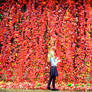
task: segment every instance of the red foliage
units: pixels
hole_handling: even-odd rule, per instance
[[[0,8],[1,9],[0,22],[0,43],[2,44],[1,48],[0,59],[0,68],[2,68],[0,75],[4,75],[3,74],[7,75],[5,78],[6,81],[12,81],[14,80],[10,77],[15,77],[14,81],[18,82],[26,80],[31,81],[31,83],[35,83],[35,81],[37,81],[41,83],[43,83],[48,80],[50,65],[50,64],[47,58],[48,54],[48,51],[49,47],[56,46],[56,51],[55,56],[57,57],[58,56],[61,60],[61,61],[58,65],[58,69],[59,75],[57,81],[59,84],[61,81],[68,82],[87,82],[88,80],[86,79],[88,75],[92,77],[92,70],[91,66],[92,64],[91,60],[92,56],[92,31],[91,33],[92,26],[91,22],[92,18],[92,10],[89,4],[84,0],[83,5],[81,4],[80,0],[79,1],[75,3],[74,0],[67,0],[59,2],[56,0],[40,1],[42,0],[33,0],[33,2],[30,1],[32,0],[18,0],[18,3],[13,0],[12,1],[14,2],[7,2],[6,6],[4,2]],[[21,8],[22,8],[25,3],[27,7],[26,12],[22,12]],[[88,81],[91,82],[92,78]]]

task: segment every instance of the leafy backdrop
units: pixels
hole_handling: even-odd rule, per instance
[[[61,60],[57,67],[58,69],[59,75],[56,81],[56,82],[60,84],[61,82],[84,83],[92,83],[92,30],[92,7],[91,0],[0,0],[0,80],[9,81],[14,81],[18,82],[25,81],[25,80],[32,83],[33,84],[36,82],[43,83],[47,83],[49,76],[50,65],[50,61],[48,61],[48,53],[49,49],[55,45],[56,49],[55,54],[55,56],[58,56]]]

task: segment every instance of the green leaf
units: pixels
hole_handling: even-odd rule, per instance
[[[84,84],[80,85],[83,87],[84,87]]]
[[[15,81],[15,77],[13,76],[10,78],[14,81]]]
[[[17,24],[18,26],[20,25],[18,24]]]
[[[4,75],[3,79],[5,82],[6,77],[7,73],[6,75],[6,69]]]
[[[75,84],[75,86],[78,86],[78,84]]]
[[[38,82],[37,86],[41,86],[40,82],[39,84]]]
[[[38,73],[37,78],[39,78],[39,74]]]
[[[3,77],[4,82],[5,81],[5,77]]]
[[[22,14],[22,20],[24,20],[24,14]]]
[[[17,31],[17,26],[16,29]]]
[[[89,82],[88,85],[89,86],[90,86]]]
[[[0,21],[2,21],[3,17],[2,13],[1,15],[0,13]]]
[[[62,59],[65,60],[64,56]]]
[[[22,23],[22,22],[23,21],[19,22]]]
[[[1,15],[0,13],[0,17],[3,17],[2,13]]]
[[[90,80],[90,76],[87,76],[87,80],[89,81]]]
[[[70,83],[66,85],[68,86],[68,87],[73,85]]]

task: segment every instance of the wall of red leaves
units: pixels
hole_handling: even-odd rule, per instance
[[[49,77],[50,63],[50,61],[48,61],[48,53],[49,49],[55,45],[56,47],[56,51],[55,56],[58,56],[61,60],[61,61],[57,66],[59,75],[56,81],[56,82],[60,83],[63,82],[61,81],[66,82],[89,83],[88,82],[92,83],[92,30],[92,8],[91,1],[89,0],[1,0],[0,11],[0,80],[21,82],[25,80],[34,83],[37,81],[40,83],[46,83]]]

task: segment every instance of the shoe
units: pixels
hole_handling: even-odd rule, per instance
[[[46,88],[49,90],[51,90],[51,88],[49,87]]]
[[[52,90],[54,91],[58,91],[60,89],[53,88]]]

